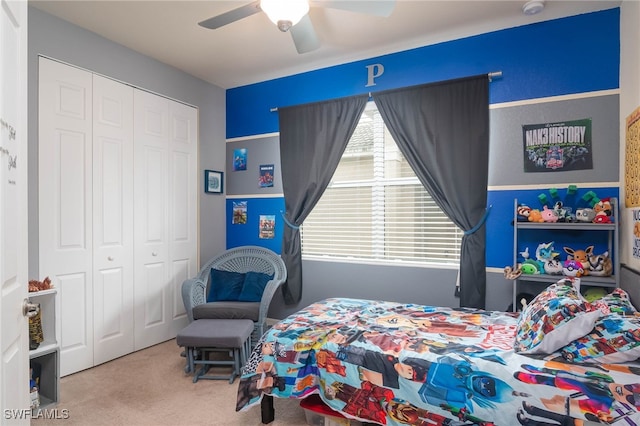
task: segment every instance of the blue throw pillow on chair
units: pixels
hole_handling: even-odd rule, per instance
[[[264,273],[254,272],[251,271],[246,273],[241,293],[238,298],[238,301],[253,302],[260,302],[265,288],[269,280],[273,279],[273,275],[268,275]]]
[[[229,271],[219,270],[212,268],[211,270],[210,285],[209,293],[207,298],[207,302],[224,301],[237,301],[242,291],[245,280],[245,274]]]

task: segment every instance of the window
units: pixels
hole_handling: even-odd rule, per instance
[[[367,106],[326,191],[301,228],[302,252],[304,256],[321,256],[340,259],[397,261],[416,262],[427,265],[458,264],[462,231],[444,214],[424,188],[403,156],[386,128],[374,103],[370,102]]]

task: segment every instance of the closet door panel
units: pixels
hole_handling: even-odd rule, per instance
[[[168,305],[170,284],[168,261],[169,227],[168,207],[169,179],[168,167],[169,121],[169,108],[167,99],[139,90],[134,90],[134,213],[135,287],[134,291],[135,305],[135,348],[138,350],[169,339],[176,336],[171,334]]]
[[[91,279],[87,273],[73,273],[56,275],[51,279],[58,284],[59,303],[60,335],[61,358],[60,362],[61,376],[71,374],[89,368],[93,366],[93,322],[92,307],[86,302],[92,292]]]
[[[133,314],[133,105],[133,88],[123,84],[100,76],[93,75],[93,89],[94,115],[93,120],[94,144],[93,173],[94,177],[93,200],[94,223],[93,234],[94,320],[94,364],[100,364],[134,351]]]
[[[39,164],[38,168],[39,220],[39,278],[50,277],[61,301],[57,327],[61,337],[61,376],[90,367],[93,362],[93,334],[92,230],[93,225],[92,202],[92,163],[93,159],[92,140],[92,75],[88,72],[44,58],[39,58],[39,111],[38,146]]]
[[[185,325],[186,315],[181,296],[181,286],[184,279],[197,275],[197,210],[199,180],[197,174],[197,109],[177,102],[170,102],[170,156],[169,169],[171,173],[170,210],[170,254],[172,285],[172,306],[173,330],[176,334]]]

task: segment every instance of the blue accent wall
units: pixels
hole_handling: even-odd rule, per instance
[[[537,98],[618,88],[620,55],[620,8],[607,10],[507,29],[322,69],[231,89],[226,92],[227,112],[227,138],[278,132],[278,117],[272,108],[294,105],[342,97],[499,71],[503,71],[503,77],[491,82],[490,104]],[[384,65],[384,74],[375,81],[375,86],[367,87],[367,66],[378,63]]]
[[[271,157],[277,149],[278,114],[272,109],[361,94],[411,86],[500,71],[503,75],[490,82],[491,125],[490,144],[490,165],[488,204],[493,207],[486,223],[487,241],[486,253],[487,267],[500,268],[513,263],[513,211],[515,198],[535,208],[541,208],[537,196],[556,185],[564,198],[566,184],[577,184],[579,196],[592,189],[600,197],[618,197],[619,143],[619,97],[615,91],[619,88],[620,54],[620,8],[611,9],[496,31],[230,89],[226,91],[228,149],[239,147],[249,148],[249,154],[258,164],[274,162],[277,171],[281,165]],[[438,306],[454,306],[458,303],[453,294],[457,271],[444,268],[398,267],[383,265],[369,266],[320,260],[304,260],[304,299],[296,306],[285,306],[278,297],[271,306],[278,318],[321,298],[348,293],[352,297],[359,295],[389,300],[431,304],[433,299]],[[591,118],[593,129],[593,169],[542,173],[525,173],[523,167],[522,125]],[[255,179],[251,177],[246,185],[239,180],[232,185],[233,192],[227,202],[227,247],[254,244],[267,246],[280,254],[283,222],[279,212],[285,208],[282,194],[265,194],[255,188]],[[511,282],[506,281],[501,273],[487,273],[487,309],[505,309],[510,302]],[[258,222],[260,213],[276,215],[276,234],[273,240],[258,239]],[[247,195],[249,219],[248,225],[232,225],[232,203]],[[556,252],[566,245],[582,248],[594,244],[598,253],[607,245],[590,235],[582,239],[556,240]],[[533,253],[537,244],[557,239],[559,235],[539,233],[531,236],[529,251]],[[368,86],[368,66],[383,66],[385,71]],[[388,276],[403,276],[390,286]],[[226,179],[243,178],[227,172]],[[552,99],[560,95],[579,95],[560,99]],[[226,171],[233,170],[227,157]]]
[[[280,212],[284,210],[284,198],[280,197],[274,198],[252,198],[230,199],[226,199],[227,237],[227,248],[231,248],[246,245],[255,245],[268,248],[279,254],[281,253],[282,244],[283,228],[284,224]],[[259,220],[261,215],[274,215],[276,220],[275,234],[273,239],[263,239],[259,237]],[[233,202],[247,201],[247,224],[233,224]]]

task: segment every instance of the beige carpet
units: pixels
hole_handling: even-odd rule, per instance
[[[63,377],[60,383],[60,399],[56,408],[60,418],[63,409],[68,410],[68,419],[34,419],[31,424],[36,426],[53,425],[61,426],[82,425],[189,425],[240,426],[261,425],[259,405],[244,412],[236,413],[235,408],[238,379],[232,384],[222,380],[201,380],[194,384],[191,376],[183,372],[185,359],[180,357],[181,349],[176,344],[174,339],[166,342],[69,376]],[[276,419],[271,426],[299,426],[306,425],[304,410],[299,407],[298,401],[274,398]]]

